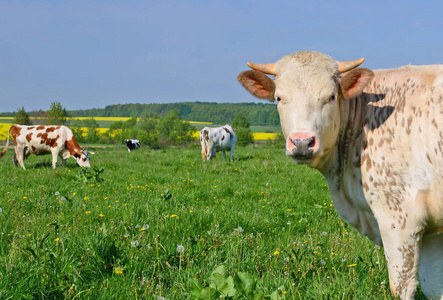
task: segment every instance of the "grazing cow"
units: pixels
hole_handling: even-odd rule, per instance
[[[129,152],[140,148],[140,141],[136,139],[128,139],[124,141],[126,142],[125,143]]]
[[[225,150],[230,150],[230,161],[233,162],[233,154],[235,146],[237,139],[233,129],[230,125],[227,124],[223,126],[214,128],[204,127],[200,132],[200,140],[202,148],[202,157],[203,161],[208,161],[211,159],[216,157],[216,151],[222,151],[223,161],[225,160]]]
[[[74,157],[79,165],[83,167],[90,167],[89,154],[94,154],[94,152],[89,152],[86,150],[82,150],[76,141],[71,130],[65,126],[54,126],[50,125],[46,126],[34,126],[12,125],[9,130],[6,146],[0,154],[0,158],[6,153],[9,142],[10,134],[13,138],[15,143],[15,152],[13,158],[14,164],[17,168],[17,162],[25,170],[24,161],[30,154],[40,155],[52,154],[52,165],[55,170],[58,156],[61,158],[63,167],[65,166],[67,157]]]
[[[364,68],[357,68],[365,59],[340,63],[326,55],[315,52],[297,52],[271,64],[247,64],[253,69],[239,74],[238,81],[255,96],[272,101],[276,100],[282,128],[286,141],[286,154],[299,164],[305,164],[317,169],[323,174],[329,186],[336,209],[344,219],[377,244],[383,245],[386,257],[392,294],[403,299],[413,299],[416,291],[418,271],[422,290],[428,298],[443,300],[443,65],[409,66],[393,69],[371,71]],[[276,75],[274,81],[264,74]]]

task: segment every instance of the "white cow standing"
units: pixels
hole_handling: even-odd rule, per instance
[[[306,51],[286,56],[274,64],[248,64],[253,70],[242,72],[237,79],[255,96],[272,101],[276,100],[283,132],[286,138],[286,154],[299,164],[305,164],[317,169],[323,174],[329,186],[336,209],[344,219],[377,244],[383,245],[388,268],[391,294],[402,299],[413,299],[418,284],[417,275],[418,271],[422,291],[429,298],[443,300],[443,65],[408,66],[397,69],[373,71],[358,67],[364,60],[339,62],[324,54]],[[264,74],[276,75],[274,81]]]
[[[227,124],[226,125],[219,127],[212,128],[208,127],[204,127],[200,132],[200,140],[202,148],[202,157],[203,161],[208,161],[216,157],[216,152],[221,150],[223,157],[223,162],[225,159],[225,150],[230,150],[230,161],[233,162],[233,156],[235,145],[237,141],[237,138],[232,127]]]

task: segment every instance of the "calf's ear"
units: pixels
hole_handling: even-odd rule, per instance
[[[240,83],[252,94],[257,97],[263,99],[267,99],[272,102],[274,101],[275,85],[274,81],[267,76],[263,73],[258,71],[253,70],[249,70],[243,72],[239,74],[237,78]]]
[[[359,68],[349,71],[340,81],[340,85],[342,93],[345,99],[353,98],[361,94],[366,86],[371,81],[375,74],[370,70],[366,68]]]

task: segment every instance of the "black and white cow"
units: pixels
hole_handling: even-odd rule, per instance
[[[226,124],[225,126],[212,128],[208,127],[203,128],[200,132],[200,140],[202,148],[202,157],[203,161],[212,159],[216,157],[216,152],[221,150],[223,157],[223,162],[225,159],[225,150],[230,150],[230,161],[232,162],[233,158],[233,154],[235,146],[237,139],[233,129],[230,125]]]
[[[125,143],[127,147],[129,152],[130,152],[139,148],[140,148],[140,141],[136,139],[129,139],[125,140]]]

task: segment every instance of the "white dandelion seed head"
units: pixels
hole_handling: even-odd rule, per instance
[[[178,245],[176,249],[176,251],[180,253],[184,252],[185,249],[183,245]]]
[[[217,224],[216,223],[215,228],[219,228],[219,224]]]
[[[325,265],[326,263],[326,261],[322,260],[320,262],[321,265]]]
[[[327,232],[323,231],[325,232],[322,232],[322,235],[325,236],[327,235]]]
[[[135,240],[131,242],[131,246],[134,247],[135,247],[139,246],[139,242],[136,240]]]
[[[245,231],[242,229],[243,228],[239,226],[236,230],[240,233],[243,233]]]
[[[59,196],[60,194],[57,190],[55,193],[56,196]]]
[[[289,257],[285,257],[283,260],[283,262],[284,264],[288,262],[289,261]]]
[[[2,212],[2,208],[0,208],[0,214]]]
[[[291,222],[289,221],[288,220],[287,225],[291,225]]]
[[[143,225],[142,228],[146,230],[149,229],[149,225],[147,224]]]
[[[136,228],[140,228],[141,227],[138,223],[135,227]]]

